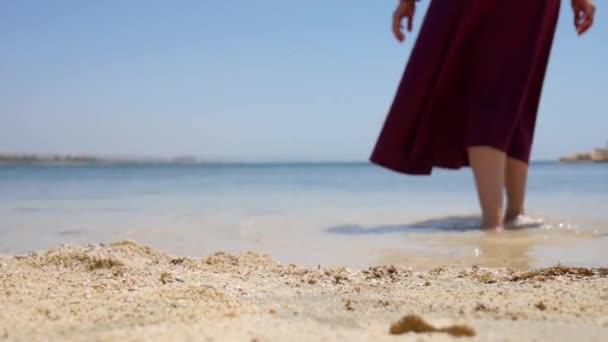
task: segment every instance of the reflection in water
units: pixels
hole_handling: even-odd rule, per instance
[[[537,262],[531,253],[547,242],[547,233],[555,230],[550,226],[536,228],[512,230],[506,230],[498,233],[485,231],[479,228],[480,218],[476,216],[451,216],[415,222],[408,224],[365,227],[358,225],[345,225],[330,227],[325,231],[332,234],[351,235],[375,235],[396,234],[399,239],[403,239],[403,248],[391,248],[380,251],[379,263],[392,263],[408,265],[420,268],[428,268],[438,266],[464,266],[477,265],[487,267],[510,267],[520,269],[528,269],[534,267]]]
[[[485,233],[477,235],[477,241],[471,241],[478,246],[475,253],[480,266],[493,267],[513,267],[519,269],[529,269],[531,266],[531,260],[530,253],[532,249],[542,242],[538,236],[534,236],[529,230],[521,230],[517,231],[505,231],[501,233]]]
[[[500,233],[488,233],[480,230],[476,232],[450,234],[444,233],[408,234],[404,240],[403,248],[396,248],[384,249],[378,252],[377,264],[395,264],[409,266],[419,269],[428,269],[440,266],[458,266],[465,267],[475,265],[485,267],[507,267],[519,269],[527,269],[536,267],[538,263],[532,252],[545,242],[542,237],[529,231],[518,231],[514,232],[508,231]]]

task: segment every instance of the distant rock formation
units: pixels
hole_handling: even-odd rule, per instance
[[[205,162],[195,157],[186,156],[182,156],[170,159],[131,158],[108,158],[77,155],[48,155],[26,154],[12,154],[0,153],[0,165],[25,164],[64,165],[62,164],[83,164],[87,165],[106,164],[203,164]]]
[[[60,155],[46,155],[46,156],[30,154],[0,154],[0,164],[31,164],[40,163],[47,164],[54,163],[58,164],[69,163],[81,163],[88,164],[100,162],[100,160],[96,158],[88,156]]]
[[[561,157],[560,160],[562,162],[608,162],[608,148],[597,148],[592,151],[588,152],[578,153],[573,155]]]

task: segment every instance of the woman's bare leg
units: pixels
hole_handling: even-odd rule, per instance
[[[507,208],[505,216],[505,221],[509,221],[514,219],[518,216],[524,214],[525,208],[525,199],[528,171],[528,164],[519,160],[512,158],[507,158],[505,172],[505,182],[507,198]]]
[[[483,217],[483,228],[500,230],[503,226],[503,192],[505,185],[506,153],[492,147],[480,146],[468,148],[469,159],[474,174],[478,195]]]

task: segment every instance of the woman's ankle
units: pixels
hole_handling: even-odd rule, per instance
[[[499,212],[494,212],[488,213],[484,212],[483,214],[482,221],[482,228],[484,229],[495,230],[499,230],[499,228],[503,227],[504,223],[504,221],[502,211],[497,211]]]
[[[515,219],[519,216],[524,215],[525,211],[524,212],[523,208],[518,209],[514,209],[508,208],[505,213],[505,215],[504,220],[507,222]]]

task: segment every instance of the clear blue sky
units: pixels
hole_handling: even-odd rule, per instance
[[[396,0],[311,0],[307,1],[273,0],[115,0],[93,1],[71,0],[0,0],[0,152],[73,153],[158,156],[191,155],[210,158],[260,160],[367,160],[390,104],[415,36],[410,37],[400,46],[391,35],[389,21]],[[608,18],[608,7],[600,0],[595,28],[583,39],[574,35],[569,0],[564,2],[542,102],[533,157],[541,160],[606,144],[608,137]],[[422,0],[415,27],[419,28],[428,1]]]

